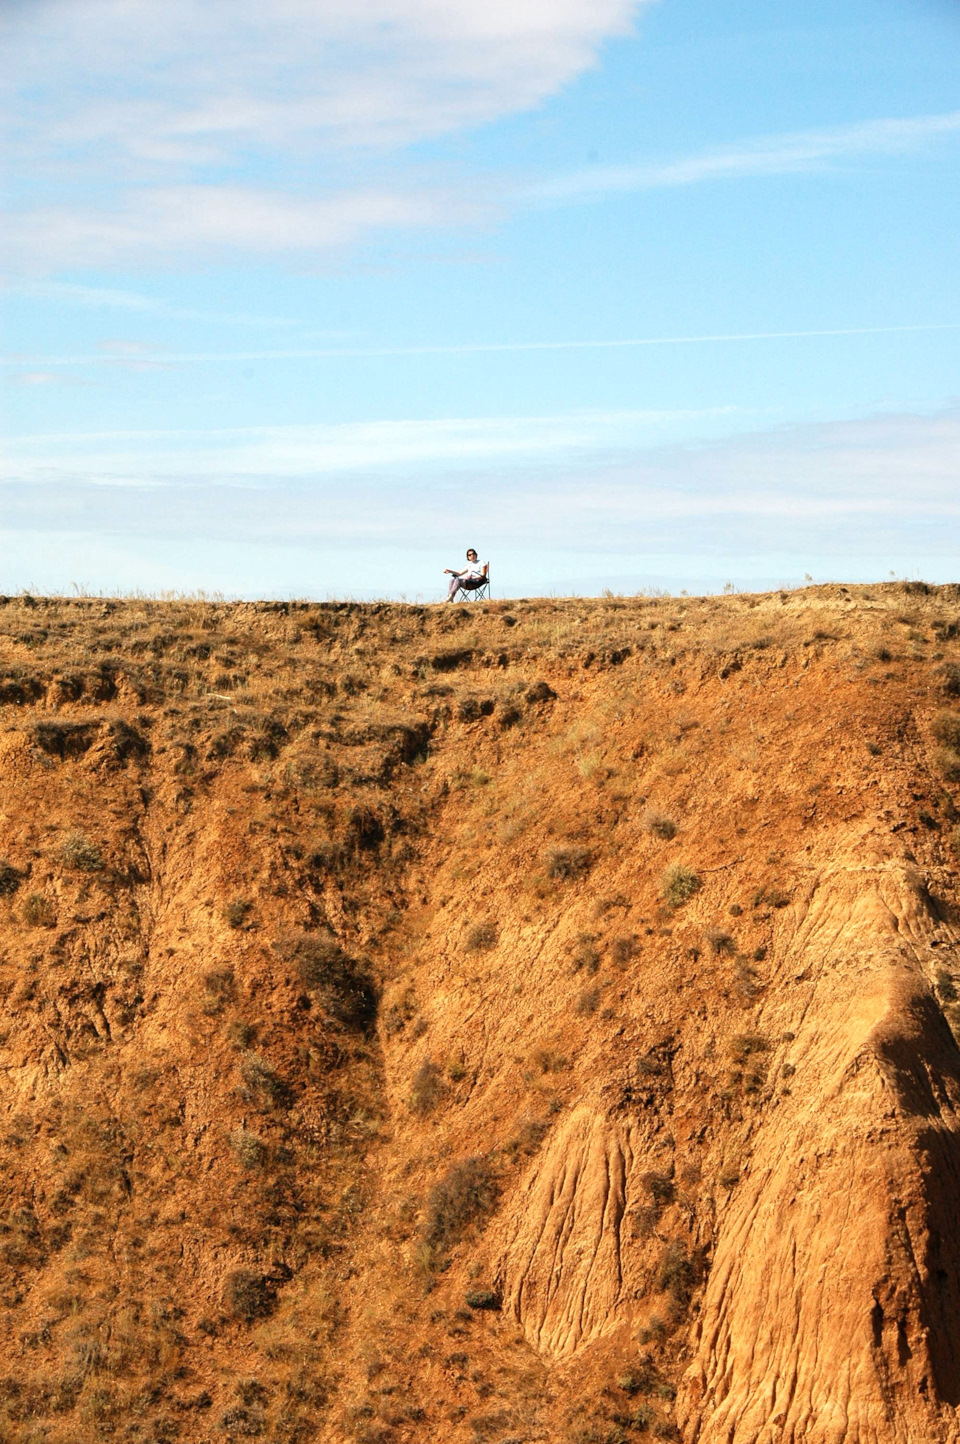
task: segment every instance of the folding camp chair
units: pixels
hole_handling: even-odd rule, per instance
[[[490,574],[489,567],[486,576],[480,579],[462,581],[455,595],[455,601],[476,602],[489,599],[490,591]]]

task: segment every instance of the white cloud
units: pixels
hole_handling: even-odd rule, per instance
[[[21,438],[6,447],[5,522],[7,528],[73,530],[176,539],[214,537],[246,545],[426,549],[465,533],[486,537],[489,549],[629,554],[890,557],[890,567],[908,557],[960,556],[960,408],[929,415],[892,415],[742,434],[744,417],[706,414],[609,413],[580,416],[470,419],[262,429]],[[673,436],[738,427],[741,432],[699,446],[667,444]]]
[[[226,248],[270,252],[331,250],[379,228],[419,226],[476,215],[475,204],[437,184],[377,181],[378,155],[535,106],[592,64],[604,39],[629,31],[639,0],[270,0],[36,0],[8,6],[0,18],[7,120],[2,137],[7,158],[10,206],[5,253],[10,269],[109,264]],[[358,150],[365,150],[365,181],[357,184]]]
[[[821,170],[842,161],[907,153],[939,138],[960,135],[960,111],[925,116],[889,118],[837,127],[763,137],[737,146],[657,164],[599,167],[560,177],[534,188],[530,195],[536,200],[559,202],[594,199],[605,194],[680,187],[715,181]]]

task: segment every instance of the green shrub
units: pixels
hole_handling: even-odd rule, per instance
[[[61,846],[60,857],[65,866],[77,871],[92,872],[102,870],[104,862],[100,849],[82,834],[76,832],[68,835]]]
[[[675,863],[665,871],[661,880],[660,897],[670,908],[678,908],[694,896],[701,886],[701,881],[696,871],[681,863]]]
[[[465,1302],[469,1308],[476,1310],[498,1310],[501,1306],[501,1299],[498,1293],[491,1289],[475,1289],[466,1293]]]

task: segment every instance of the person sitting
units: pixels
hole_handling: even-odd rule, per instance
[[[489,562],[479,563],[477,551],[471,548],[466,551],[467,566],[459,572],[448,568],[444,572],[451,577],[446,602],[454,601],[459,590],[466,592],[474,591],[484,586],[488,580]]]

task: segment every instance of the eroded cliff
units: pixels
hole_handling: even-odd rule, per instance
[[[712,1444],[942,1444],[959,1439],[960,945],[956,894],[960,774],[960,591],[895,584],[747,597],[523,602],[451,607],[6,600],[0,606],[0,1153],[3,1159],[0,1438],[11,1441],[217,1440],[611,1444],[648,1437]]]

